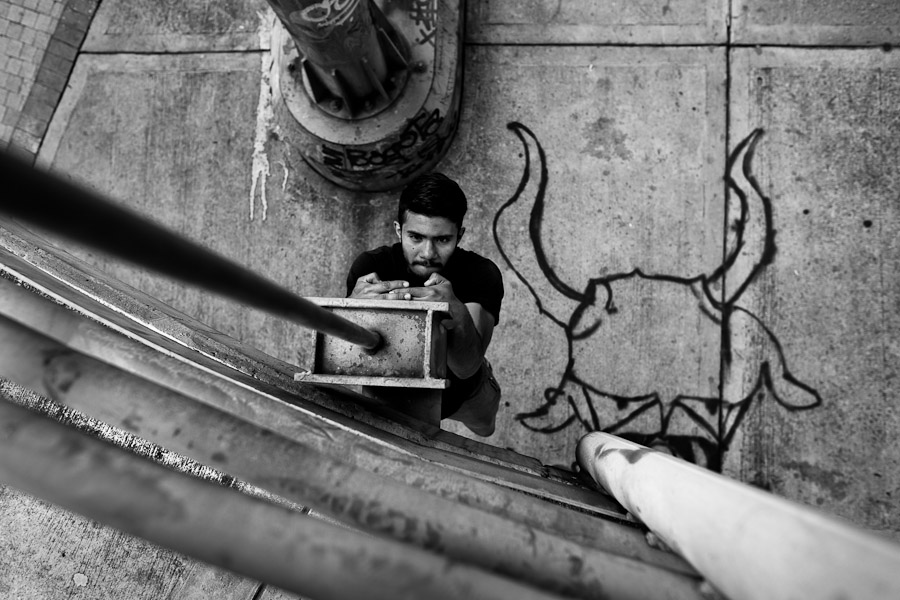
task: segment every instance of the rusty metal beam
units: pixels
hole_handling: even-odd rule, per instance
[[[796,598],[900,598],[900,546],[813,508],[790,501],[675,458],[606,433],[594,432],[581,438],[577,451],[579,464],[635,516],[668,545],[694,565],[717,589],[733,600],[786,600]]]

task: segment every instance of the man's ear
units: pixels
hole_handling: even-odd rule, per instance
[[[398,239],[402,241],[402,228],[401,224],[397,221],[394,221],[393,224],[394,224],[395,232],[398,238]]]
[[[458,244],[461,240],[466,230],[466,228],[462,226],[459,230],[457,238],[457,242]]]

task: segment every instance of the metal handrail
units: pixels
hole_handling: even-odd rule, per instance
[[[641,560],[620,544],[609,551],[584,545],[502,514],[482,509],[486,503],[472,486],[451,472],[447,479],[460,489],[460,496],[417,482],[414,486],[386,476],[376,465],[372,471],[344,461],[340,452],[317,450],[314,442],[292,440],[132,374],[80,354],[0,315],[0,336],[24,349],[0,366],[0,399],[6,374],[42,373],[41,357],[65,355],[67,367],[79,372],[79,379],[64,392],[51,388],[48,395],[63,405],[51,411],[54,419],[90,432],[103,430],[103,437],[130,449],[140,438],[102,423],[139,422],[143,431],[153,432],[153,443],[198,465],[207,465],[288,502],[307,507],[352,528],[424,549],[439,548],[442,555],[553,593],[590,600],[614,597],[623,600],[639,600],[664,596],[670,600],[700,600],[695,573],[671,570],[654,561]],[[24,405],[43,415],[51,403],[34,395]],[[0,406],[0,481],[4,481],[4,449],[3,410]],[[39,386],[45,375],[16,381],[25,390]],[[490,492],[498,499],[518,496],[500,488]],[[344,452],[361,453],[353,444],[345,444]],[[415,457],[404,459],[408,469],[415,469]],[[380,454],[370,443],[365,454]],[[594,532],[609,531],[599,523]]]
[[[0,152],[0,181],[4,182],[0,200],[0,213],[102,251],[164,275],[207,290],[298,324],[358,345],[371,352],[375,352],[384,344],[381,335],[328,311],[238,264],[82,187],[75,185],[48,171],[34,167],[22,159],[8,152]]]
[[[606,433],[594,432],[582,437],[576,450],[580,466],[674,551],[690,562],[714,587],[732,600],[772,600],[796,598],[836,599],[841,598],[900,598],[900,546],[813,508],[796,503],[697,466]]]
[[[12,403],[0,392],[0,482],[176,551],[306,597],[339,599],[363,597],[376,599],[423,598],[466,600],[471,598],[548,600],[559,597],[549,592],[401,542],[353,531],[167,468]]]

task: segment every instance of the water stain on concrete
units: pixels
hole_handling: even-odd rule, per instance
[[[811,482],[824,489],[829,491],[833,499],[839,501],[844,499],[848,493],[849,482],[845,479],[844,474],[839,471],[824,469],[804,461],[793,461],[782,464],[784,471],[793,471],[806,482]]]
[[[43,363],[45,368],[44,383],[53,400],[63,403],[62,398],[81,377],[81,370],[78,364],[76,353],[66,350],[49,350],[44,353],[45,357]]]
[[[249,217],[251,221],[255,219],[255,200],[258,188],[262,207],[261,218],[264,222],[267,217],[268,203],[266,193],[267,178],[270,174],[270,166],[266,149],[266,141],[275,133],[271,130],[274,119],[274,87],[277,83],[277,65],[273,53],[264,51],[261,55],[261,70],[259,99],[256,116],[257,120],[252,162],[252,177],[249,202],[250,206]],[[259,13],[260,22],[259,35],[261,47],[267,47],[271,44],[268,35],[271,30],[273,16]],[[282,187],[286,184],[288,173],[286,167]]]
[[[594,122],[586,125],[583,132],[587,142],[582,151],[596,158],[603,160],[611,160],[616,158],[626,161],[631,160],[633,155],[626,145],[627,136],[616,128],[613,120],[606,117],[601,117]]]

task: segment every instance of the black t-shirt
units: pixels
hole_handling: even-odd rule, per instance
[[[478,303],[494,317],[495,325],[499,323],[500,308],[504,292],[501,273],[497,266],[490,260],[470,251],[458,247],[440,273],[444,277],[450,281],[455,296],[463,303]],[[382,280],[407,280],[411,287],[421,287],[425,280],[409,271],[399,242],[390,246],[383,246],[360,254],[351,265],[347,280],[347,296],[351,294],[359,278],[374,271]]]

